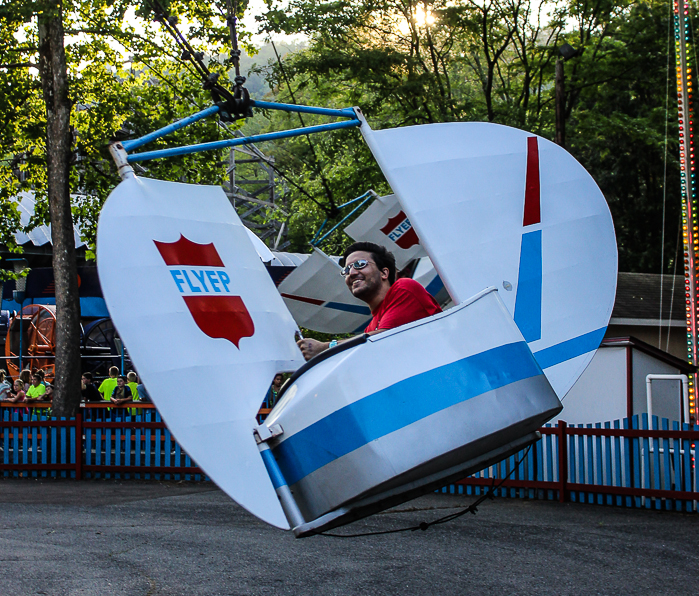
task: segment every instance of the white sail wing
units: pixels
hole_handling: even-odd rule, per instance
[[[617,255],[614,228],[606,201],[592,178],[579,163],[562,148],[531,133],[499,125],[483,123],[447,123],[374,131],[363,121],[361,131],[456,305],[488,286],[498,286],[502,298],[559,397],[563,397],[585,369],[604,335],[614,303],[617,273]]]
[[[395,195],[390,195],[376,198],[366,210],[345,229],[346,233],[356,241],[368,241],[384,246],[395,255],[397,270],[403,270],[412,260],[426,256],[424,250],[420,244],[419,239]]]
[[[276,372],[295,370],[305,362],[294,341],[296,326],[232,206],[220,188],[188,185],[132,177],[122,182],[109,197],[100,216],[97,240],[97,258],[101,285],[110,314],[156,406],[176,439],[204,471],[239,504],[269,523],[284,528],[289,528],[253,437],[254,419]]]

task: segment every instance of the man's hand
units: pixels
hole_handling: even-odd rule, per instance
[[[303,339],[296,342],[301,351],[306,361],[329,348],[329,342],[323,342],[313,339]]]

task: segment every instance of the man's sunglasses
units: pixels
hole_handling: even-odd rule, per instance
[[[365,268],[371,261],[364,259],[360,259],[343,267],[340,272],[343,277],[348,276],[352,268],[356,270],[361,270]]]

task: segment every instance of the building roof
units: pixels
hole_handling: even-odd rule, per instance
[[[40,225],[27,232],[19,231],[15,233],[15,242],[24,248],[24,252],[31,252],[33,247],[51,246],[52,242],[51,235],[51,226],[50,225]],[[35,211],[36,202],[33,192],[24,191],[19,193],[17,204],[20,212],[21,224],[23,227],[28,225]],[[81,238],[81,231],[78,225],[74,225],[74,232],[75,246],[77,249],[86,245]]]
[[[625,273],[619,272],[618,279],[616,297],[612,315],[612,324],[630,323],[641,320],[658,322],[660,315],[661,289],[661,274],[633,273]],[[684,276],[662,275],[662,319],[667,322],[670,318],[683,324],[685,319],[684,298]]]
[[[625,337],[609,338],[604,338],[601,344],[600,348],[621,347],[630,346],[678,369],[683,373],[688,374],[694,374],[697,370],[697,366],[690,364],[686,361],[676,357],[669,353],[659,349],[637,338],[630,336]]]

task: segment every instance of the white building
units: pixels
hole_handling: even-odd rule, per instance
[[[619,273],[616,300],[611,319],[603,343],[588,367],[563,401],[564,409],[554,421],[560,419],[572,424],[584,424],[611,421],[648,412],[646,378],[648,374],[689,375],[697,370],[686,361],[686,326],[684,316],[684,278],[680,276],[663,276],[661,317],[661,294],[660,275],[629,273]],[[682,382],[675,380],[653,380],[652,385],[652,413],[662,418],[681,420],[680,411],[684,412]]]

